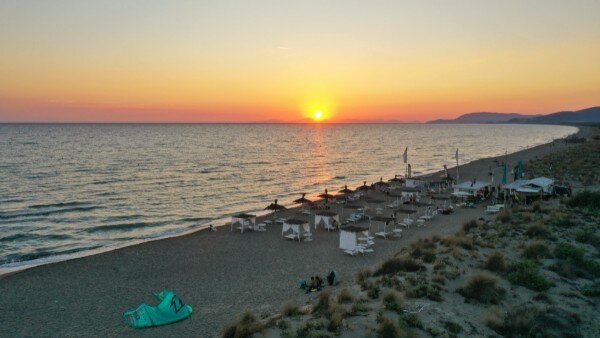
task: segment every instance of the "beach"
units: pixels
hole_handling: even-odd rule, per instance
[[[283,240],[280,225],[269,226],[267,232],[230,232],[228,226],[219,228],[217,232],[199,231],[188,235],[149,242],[96,255],[33,268],[0,278],[0,336],[198,336],[207,337],[218,336],[225,325],[247,309],[260,317],[278,313],[287,301],[292,300],[302,304],[315,298],[315,294],[306,295],[298,289],[298,281],[314,275],[324,276],[333,269],[341,275],[340,287],[351,280],[359,269],[375,266],[418,238],[451,234],[460,229],[463,223],[482,217],[489,219],[481,205],[473,209],[460,209],[454,214],[437,217],[423,227],[413,227],[404,231],[400,239],[390,240],[377,239],[374,253],[356,257],[345,255],[338,247],[339,233],[315,230],[314,241],[301,243]],[[151,329],[137,330],[127,327],[123,321],[122,312],[144,302],[153,302],[151,294],[165,289],[174,291],[195,310],[190,318],[179,323]],[[498,185],[501,175],[501,167],[495,166],[493,157],[479,160],[459,166],[461,182],[472,179],[489,180],[488,173],[491,167]],[[556,141],[497,158],[513,164],[519,159],[525,162],[578,145]],[[276,217],[297,217],[298,209],[289,209]],[[590,128],[580,126],[579,137],[589,137]],[[352,212],[347,210],[341,218],[345,219]],[[451,175],[455,175],[455,168],[449,168]],[[385,195],[372,194],[379,199]],[[390,173],[397,169],[390,167]]]

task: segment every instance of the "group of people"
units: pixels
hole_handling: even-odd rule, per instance
[[[319,291],[324,287],[324,280],[318,276],[313,276],[310,278],[310,282],[307,283],[305,280],[300,281],[300,288],[304,290],[308,293],[312,292]],[[338,284],[338,274],[336,271],[332,271],[326,276],[327,280],[327,283],[331,286]]]

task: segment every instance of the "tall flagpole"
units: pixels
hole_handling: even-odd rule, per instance
[[[457,149],[455,154],[456,162],[457,179],[457,185],[459,182],[459,163],[458,159],[459,155],[458,149]]]

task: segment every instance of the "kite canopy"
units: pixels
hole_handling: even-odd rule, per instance
[[[154,295],[160,303],[154,307],[144,303],[134,309],[126,311],[123,314],[126,324],[132,327],[141,328],[157,326],[169,324],[185,319],[191,315],[192,311],[192,306],[183,303],[180,298],[175,295],[173,291],[166,291],[166,290]]]

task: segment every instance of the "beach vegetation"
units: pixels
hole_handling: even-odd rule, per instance
[[[387,291],[383,297],[382,301],[383,305],[386,310],[393,311],[399,313],[402,311],[402,303],[403,303],[401,294],[398,291],[391,289]]]
[[[412,328],[416,328],[423,329],[423,324],[418,314],[414,313],[406,312],[402,312],[399,317],[399,325],[401,329]]]
[[[600,209],[600,192],[583,191],[570,198],[567,203],[568,206],[575,208],[580,208],[592,210],[596,211],[596,210]]]
[[[328,331],[331,332],[338,334],[340,333],[343,327],[343,323],[344,315],[341,311],[336,311],[331,314],[327,328]]]
[[[323,315],[328,314],[332,306],[331,293],[328,291],[324,291],[318,296],[316,304],[313,306],[312,313],[318,315]]]
[[[277,326],[280,330],[285,331],[289,329],[291,325],[290,325],[289,321],[282,319],[278,321],[277,322]]]
[[[456,335],[462,332],[463,331],[463,327],[459,324],[451,321],[445,320],[447,321],[443,321],[442,323],[447,330],[451,333],[455,335]]]
[[[541,223],[537,223],[537,224],[530,225],[525,232],[525,234],[531,238],[535,237],[538,238],[542,238],[544,239],[549,237],[550,235],[550,231],[547,226]]]
[[[354,300],[354,296],[347,288],[343,288],[340,292],[337,299],[339,303],[352,303]]]
[[[551,284],[541,272],[539,266],[535,262],[528,260],[513,263],[509,268],[508,278],[510,282],[516,285],[520,285],[535,291],[547,291],[551,286]]]
[[[380,294],[380,289],[379,285],[373,284],[371,284],[371,285],[367,292],[367,296],[372,299],[378,299]]]
[[[349,314],[353,316],[355,316],[369,312],[371,309],[367,302],[363,300],[359,300],[361,301],[358,301],[353,304]]]
[[[222,334],[222,338],[242,338],[251,337],[258,333],[263,332],[265,328],[263,324],[250,312],[245,312],[242,316],[238,321],[226,327]]]
[[[471,277],[471,278],[466,285],[458,289],[457,292],[467,299],[474,299],[485,304],[491,303],[492,304],[497,304],[504,298],[505,290],[497,285],[498,282],[496,278],[486,273],[480,273]]]
[[[505,209],[499,213],[496,218],[496,220],[504,224],[509,223],[512,219],[512,211],[508,209]]]
[[[575,238],[578,242],[592,245],[593,246],[598,250],[600,250],[600,234],[592,228],[590,227],[577,232]]]
[[[478,223],[476,220],[473,220],[463,223],[462,227],[462,231],[466,233],[467,233],[472,229],[477,228],[479,224]]]
[[[551,250],[545,242],[541,241],[534,241],[534,242],[526,246],[523,252],[522,256],[527,259],[535,260],[552,257]]]
[[[449,247],[459,247],[468,250],[474,250],[474,242],[472,238],[463,232],[458,232],[458,233],[448,236],[442,239],[442,243]]]
[[[568,243],[562,242],[557,244],[554,250],[554,254],[557,258],[565,260],[569,260],[578,264],[580,264],[584,259],[585,250]]]
[[[591,297],[600,297],[600,282],[596,282],[594,283],[586,286],[582,288],[581,293],[586,296]]]
[[[424,266],[418,263],[412,258],[408,256],[401,256],[399,257],[393,257],[387,260],[376,270],[375,275],[378,276],[394,274],[401,272],[414,272],[426,269]]]
[[[282,315],[286,317],[293,317],[302,314],[302,311],[301,311],[299,306],[295,303],[290,301],[285,306],[282,311]]]
[[[400,337],[400,332],[397,325],[396,325],[392,319],[388,317],[384,317],[380,324],[379,323],[378,333],[381,338],[396,338]]]
[[[497,272],[503,272],[506,270],[507,266],[504,256],[501,252],[493,252],[488,256],[486,261],[484,265],[484,268],[490,271]]]

